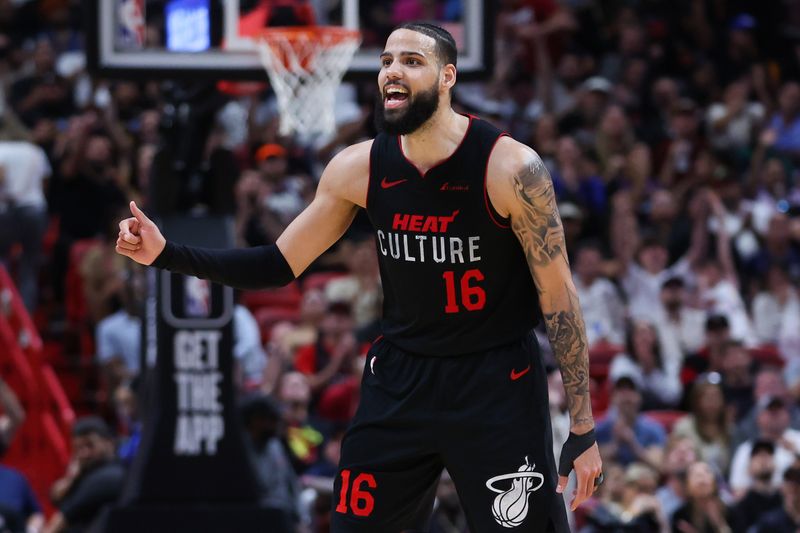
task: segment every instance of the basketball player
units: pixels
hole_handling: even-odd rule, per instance
[[[397,532],[425,529],[443,467],[452,475],[472,532],[526,531],[568,531],[562,492],[573,467],[578,480],[573,509],[589,498],[602,477],[589,396],[587,344],[583,319],[568,266],[563,231],[548,171],[537,154],[480,119],[455,113],[449,98],[457,76],[455,43],[449,32],[430,24],[408,23],[392,32],[380,57],[378,123],[383,132],[374,139],[345,149],[326,166],[314,200],[286,229],[275,245],[239,250],[209,250],[170,243],[132,201],[133,217],[122,221],[116,251],[136,261],[246,289],[288,284],[343,235],[360,207],[365,209],[374,227],[384,293],[383,334],[370,348],[364,370],[360,407],[344,439],[333,503],[332,532]],[[571,416],[571,433],[562,451],[558,472],[553,457],[545,371],[531,328],[543,318],[562,374]]]

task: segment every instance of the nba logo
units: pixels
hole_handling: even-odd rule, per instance
[[[145,0],[118,0],[118,40],[120,45],[126,48],[133,48],[140,49],[144,46],[145,30]]]
[[[211,285],[209,281],[190,276],[184,276],[184,312],[187,317],[200,318],[206,318],[210,316],[211,312]]]

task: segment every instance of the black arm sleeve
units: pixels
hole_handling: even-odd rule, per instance
[[[151,266],[201,278],[240,289],[248,290],[280,286],[290,283],[295,277],[284,256],[276,245],[270,245],[239,249],[212,249],[187,246],[167,241],[165,248],[154,261]]]

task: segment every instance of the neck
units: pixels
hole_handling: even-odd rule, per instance
[[[463,140],[469,124],[469,118],[457,113],[448,105],[441,105],[431,118],[417,130],[410,134],[401,136],[401,145],[406,156],[423,173],[452,154]]]

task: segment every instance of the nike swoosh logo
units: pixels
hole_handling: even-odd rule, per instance
[[[409,180],[405,179],[402,179],[394,181],[389,182],[385,176],[381,182],[381,187],[385,189],[398,185]]]
[[[519,379],[530,371],[531,367],[529,364],[528,367],[523,370],[519,372],[516,372],[513,368],[510,375],[511,381],[515,381]]]

